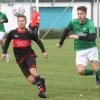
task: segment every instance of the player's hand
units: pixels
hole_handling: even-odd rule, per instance
[[[62,44],[61,46],[58,42],[56,45],[56,47],[61,48],[62,46]]]
[[[2,54],[2,59],[4,60],[6,58],[6,54]]]
[[[43,52],[43,55],[46,60],[48,57],[48,53],[47,52]]]
[[[68,38],[73,39],[78,39],[79,37],[80,36],[76,35],[72,34],[74,35],[69,35]]]

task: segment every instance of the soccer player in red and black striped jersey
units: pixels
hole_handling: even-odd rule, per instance
[[[26,18],[23,14],[22,16],[18,16],[17,19],[18,24],[18,28],[15,29],[10,31],[7,36],[4,46],[2,57],[5,58],[7,53],[8,48],[11,40],[12,40],[13,49],[16,60],[16,61],[18,64],[21,70],[25,76],[33,85],[36,84],[39,89],[39,92],[38,96],[42,98],[46,98],[47,96],[45,94],[46,89],[45,84],[45,79],[40,77],[37,72],[36,65],[36,55],[34,51],[31,46],[32,40],[35,41],[40,48],[44,57],[47,58],[48,56],[48,54],[45,49],[43,45],[43,44],[40,39],[38,39],[37,35],[34,34],[28,31],[29,30],[25,27],[27,20],[26,22]]]
[[[34,5],[33,10],[32,17],[31,18],[29,26],[29,29],[34,32],[34,33],[38,35],[38,31],[40,23],[40,12],[37,11],[35,6]]]

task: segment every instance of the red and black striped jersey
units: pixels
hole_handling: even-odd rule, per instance
[[[6,54],[11,40],[12,40],[13,49],[17,62],[19,59],[20,58],[24,55],[33,54],[34,54],[34,51],[31,46],[32,42],[32,39],[35,43],[36,41],[36,43],[40,48],[42,52],[45,52],[45,49],[42,42],[41,41],[38,37],[38,36],[34,34],[36,33],[32,33],[27,30],[29,29],[25,29],[25,31],[23,32],[18,31],[18,29],[14,29],[16,30],[12,30],[7,34],[6,41],[5,41],[3,53]]]

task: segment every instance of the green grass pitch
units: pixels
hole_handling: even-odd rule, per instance
[[[33,44],[33,48],[34,48],[37,55],[37,62],[38,72],[46,79],[47,91],[48,98],[45,100],[100,100],[100,86],[97,86],[95,80],[95,75],[93,76],[88,76],[86,77],[77,75],[75,67],[75,53],[73,49],[73,41],[71,40],[66,40],[62,48],[58,48],[55,46],[58,41],[59,40],[43,40],[43,42],[47,50],[49,55],[48,59],[44,59],[37,45],[35,44]],[[10,45],[9,51],[11,55],[11,58],[9,63],[7,63],[4,61],[0,61],[0,100],[44,100],[37,96],[38,90],[36,86],[32,86],[25,78],[21,72],[18,66],[15,61],[15,59],[13,55],[11,46]],[[100,51],[100,41],[98,38],[97,43],[97,45]]]

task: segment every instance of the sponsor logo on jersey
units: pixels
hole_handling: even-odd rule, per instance
[[[15,35],[13,36],[17,38],[18,36],[19,35]]]
[[[81,32],[76,33],[80,36],[86,36],[88,35],[82,32]]]

